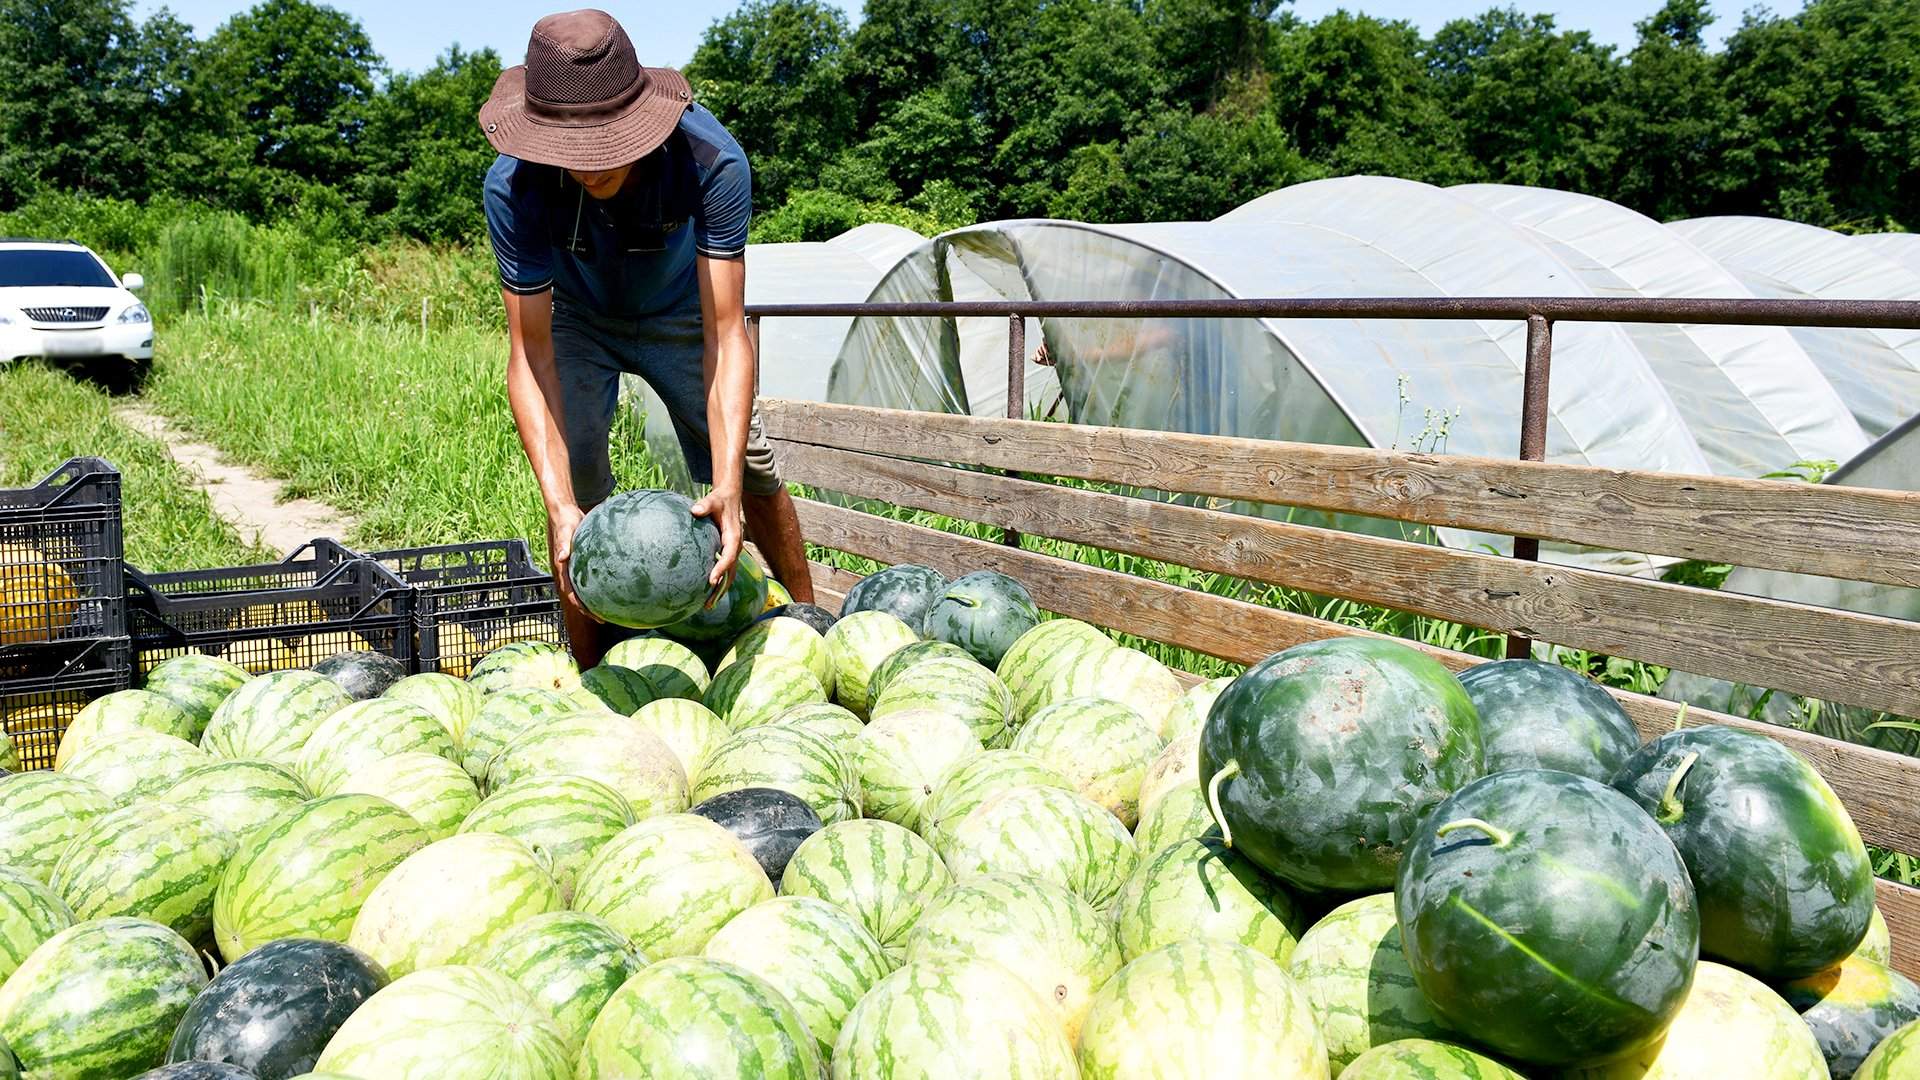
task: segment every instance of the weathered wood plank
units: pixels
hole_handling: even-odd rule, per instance
[[[770,400],[761,404],[768,434],[790,441],[1090,480],[1197,495],[1280,504],[1765,568],[1920,587],[1920,493],[1880,491],[1836,486],[1641,472],[1464,456],[1399,453],[1365,449]]]
[[[1340,635],[1381,636],[1366,631],[1006,546],[898,522],[809,500],[799,500],[796,506],[810,542],[889,563],[912,562],[927,565],[951,576],[980,569],[998,570],[1020,580],[1045,610],[1239,663],[1252,663],[1293,644]],[[1813,763],[1846,804],[1863,837],[1884,848],[1920,853],[1920,805],[1905,795],[1920,788],[1920,760],[1849,744],[1804,732],[1698,709],[1688,710],[1687,723],[1716,723],[1758,732],[1790,746]],[[1678,707],[1672,702],[1609,688],[1647,739],[1672,729]],[[1484,661],[1468,655],[1405,641],[1456,671]],[[832,584],[851,584],[852,576],[826,578]]]
[[[783,472],[788,478],[818,487],[1206,570],[1269,582],[1684,670],[1905,715],[1920,715],[1920,624],[1609,574],[1293,524],[806,444],[783,443]]]
[[[1892,967],[1911,978],[1920,978],[1920,889],[1883,879],[1876,879],[1877,902],[1888,924],[1892,945]]]

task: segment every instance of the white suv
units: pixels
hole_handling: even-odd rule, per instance
[[[0,239],[0,364],[30,356],[87,362],[92,371],[113,381],[136,380],[153,355],[153,324],[147,308],[132,294],[145,284],[138,273],[119,279],[93,251],[76,242]]]

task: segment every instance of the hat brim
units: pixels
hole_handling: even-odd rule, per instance
[[[660,147],[671,136],[691,102],[690,83],[676,70],[665,68],[646,68],[647,88],[620,112],[585,122],[560,122],[536,117],[527,111],[525,93],[525,68],[523,64],[503,71],[490,97],[480,110],[479,123],[490,144],[502,154],[526,161],[584,172],[612,170],[637,161]]]

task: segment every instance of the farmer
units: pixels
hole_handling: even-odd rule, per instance
[[[799,526],[754,408],[756,360],[744,317],[745,255],[751,204],[751,171],[741,147],[711,113],[692,101],[688,81],[673,69],[642,67],[624,29],[605,11],[582,10],[544,17],[533,28],[524,64],[504,71],[478,117],[498,157],[485,179],[484,206],[509,321],[508,392],[518,431],[546,505],[551,556],[574,651],[583,665],[596,663],[604,645],[598,623],[577,603],[566,573],[572,539],[583,514],[614,491],[608,446],[622,372],[641,376],[664,402],[693,478],[712,487],[692,511],[715,522],[724,543],[709,583],[728,581],[741,547],[743,523],[796,601],[813,599]]]

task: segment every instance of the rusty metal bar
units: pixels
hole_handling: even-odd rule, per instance
[[[1552,322],[1543,316],[1533,315],[1527,319],[1527,330],[1519,454],[1522,460],[1544,462],[1549,409],[1552,339]],[[1514,537],[1513,557],[1536,562],[1539,554],[1539,540],[1527,537]],[[1508,658],[1525,658],[1531,655],[1532,638],[1511,633],[1507,638],[1506,653]]]
[[[747,331],[754,358],[754,393],[757,399],[760,391],[761,381],[761,364],[760,360],[761,342],[761,315],[749,313],[747,317]]]
[[[1011,313],[1008,317],[1008,352],[1006,416],[1011,419],[1024,419],[1026,346],[1025,341],[1025,316]],[[1020,547],[1020,533],[1010,528],[1003,531],[1002,543],[1008,546]]]

